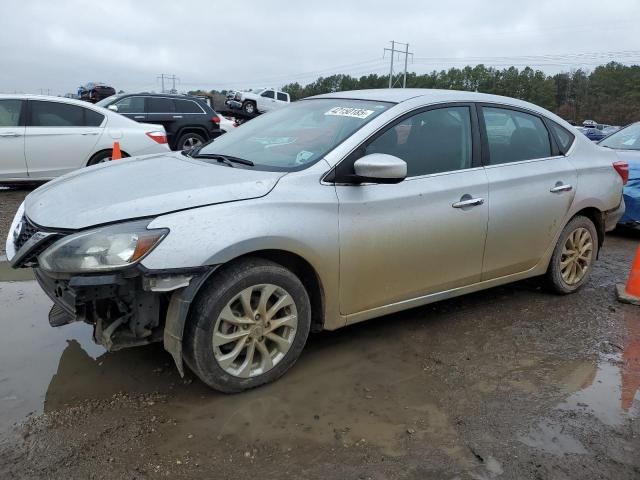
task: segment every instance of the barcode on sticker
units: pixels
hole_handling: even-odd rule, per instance
[[[334,107],[325,113],[325,115],[342,116],[362,119],[366,118],[375,112],[372,110],[358,108],[346,107]]]

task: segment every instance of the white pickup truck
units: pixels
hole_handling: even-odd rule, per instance
[[[234,98],[226,102],[228,106],[234,109],[240,109],[244,113],[248,115],[253,115],[266,112],[280,108],[289,104],[290,100],[289,94],[272,88],[264,88],[253,91],[243,92],[236,92]]]

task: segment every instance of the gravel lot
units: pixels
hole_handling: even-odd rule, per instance
[[[272,479],[640,479],[640,308],[617,303],[613,285],[625,279],[640,236],[634,233],[609,235],[589,285],[575,295],[561,297],[544,292],[536,280],[517,283],[314,336],[296,366],[277,383],[232,397],[210,391],[190,374],[182,380],[160,345],[108,353],[92,343],[90,326],[78,323],[55,329],[48,327],[47,314],[51,304],[26,271],[13,271],[0,262],[0,433],[0,478],[129,479],[251,478]],[[9,221],[26,191],[1,191],[0,231],[4,237]]]

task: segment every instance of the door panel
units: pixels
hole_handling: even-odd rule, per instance
[[[340,297],[341,313],[350,314],[435,292],[475,283],[480,279],[488,215],[488,204],[454,209],[453,204],[468,197],[487,199],[487,178],[482,167],[467,170],[409,179],[395,185],[338,186],[340,242]]]
[[[93,152],[94,148],[104,129],[100,126],[85,126],[85,115],[83,107],[64,103],[34,100],[29,100],[30,113],[25,133],[25,155],[30,178],[39,179],[46,179],[58,176],[84,166]]]
[[[27,177],[27,168],[25,158],[24,146],[25,138],[25,128],[22,120],[22,112],[25,102],[18,99],[4,99],[0,101],[0,179],[21,179]]]
[[[262,110],[266,112],[266,111],[270,111],[276,108],[275,92],[273,90],[269,90],[262,93],[260,102]]]
[[[565,157],[553,157],[545,159],[491,166],[486,168],[487,177],[489,182],[489,224],[483,270],[483,280],[525,271],[535,266],[550,246],[558,231],[564,227],[563,221],[573,201],[577,179],[577,172]],[[569,184],[573,189],[550,192],[553,188]]]
[[[147,97],[146,102],[146,122],[151,123],[158,124],[163,126],[166,132],[167,138],[170,145],[174,146],[177,141],[176,134],[178,130],[178,125],[182,123],[184,116],[180,113],[176,113],[175,104],[172,98],[166,97]]]

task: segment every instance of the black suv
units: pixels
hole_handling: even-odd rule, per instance
[[[170,94],[137,93],[139,94],[121,94],[112,96],[97,103],[97,105],[108,108],[136,121],[143,123],[162,124],[165,129],[169,146],[174,150],[185,150],[201,144],[222,134],[219,126],[220,118],[212,108],[203,100],[193,96]]]

